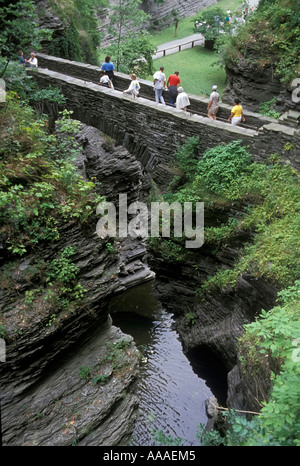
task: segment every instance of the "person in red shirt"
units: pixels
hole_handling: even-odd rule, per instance
[[[167,82],[167,86],[169,90],[169,99],[170,105],[174,107],[178,93],[177,89],[181,82],[180,78],[179,77],[179,72],[175,70],[174,74],[170,75],[168,78]]]

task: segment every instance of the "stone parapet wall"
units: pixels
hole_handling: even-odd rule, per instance
[[[80,79],[97,83],[100,79],[101,64],[98,66],[77,62],[55,57],[40,53],[37,54],[38,62],[40,67],[68,75]],[[266,124],[274,122],[273,119],[263,116],[248,110],[244,108],[245,112],[247,126],[253,127],[251,129],[256,129]],[[207,106],[209,99],[205,96],[188,95],[191,103],[190,108],[192,111],[202,115],[207,115]],[[122,90],[127,89],[130,83],[130,76],[119,72],[116,72],[114,82],[116,90]],[[138,79],[141,85],[140,96],[154,100],[154,92],[152,82],[142,79]],[[226,120],[230,114],[230,111],[233,105],[226,103],[221,103],[218,115],[219,119]],[[165,101],[168,102],[168,92],[164,92]]]
[[[235,140],[240,140],[248,147],[255,160],[260,161],[267,159],[272,153],[278,153],[284,161],[291,163],[296,168],[300,168],[298,149],[300,141],[300,131],[275,122],[266,124],[257,130],[235,127],[225,122],[212,120],[200,115],[195,115],[170,107],[158,104],[146,98],[140,97],[136,100],[120,91],[101,87],[94,83],[45,69],[39,69],[34,75],[38,83],[42,87],[53,85],[60,89],[66,98],[66,108],[74,111],[74,117],[84,123],[97,128],[114,139],[116,143],[122,145],[137,157],[151,174],[154,180],[163,189],[173,177],[169,166],[179,145],[186,141],[189,136],[200,136],[199,154],[203,153],[207,149],[222,143],[229,143]]]

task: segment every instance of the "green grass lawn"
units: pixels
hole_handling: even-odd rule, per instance
[[[214,84],[218,85],[218,90],[221,96],[226,86],[226,75],[225,70],[216,65],[212,66],[218,59],[216,54],[212,51],[206,49],[202,46],[198,46],[191,49],[185,50],[154,60],[154,67],[156,71],[161,66],[165,66],[165,73],[167,77],[178,69],[183,88],[188,93],[198,95],[209,95],[211,92],[211,86]],[[176,37],[174,25],[160,31],[151,33],[151,41],[155,47],[162,44],[178,39],[184,38],[194,34],[194,20],[197,16],[197,14],[190,17],[179,20]],[[221,8],[225,12],[229,9],[233,12],[244,2],[241,0],[221,0],[206,9]],[[147,78],[152,81],[152,75]]]
[[[169,26],[169,27],[158,32],[151,32],[151,41],[156,48],[157,46],[176,39],[181,39],[194,34],[194,18],[197,17],[197,13],[191,17],[184,18],[179,20],[176,37],[175,34],[175,30],[174,25]],[[235,10],[244,2],[241,0],[221,0],[211,6],[206,8],[201,11],[207,10],[215,8],[221,8],[226,12],[229,8],[232,12]]]
[[[218,86],[218,90],[221,96],[226,86],[226,75],[225,70],[216,65],[212,66],[214,62],[217,63],[217,55],[212,51],[206,49],[202,46],[199,46],[189,49],[154,60],[154,70],[156,71],[160,66],[164,66],[166,77],[178,70],[181,81],[185,91],[190,94],[201,95],[209,95],[211,92],[211,87],[214,83]],[[155,47],[162,44],[178,39],[184,38],[194,34],[194,18],[198,16],[196,14],[191,17],[181,19],[179,22],[176,37],[175,34],[174,24],[158,32],[151,32],[150,40]],[[243,2],[243,0],[221,0],[206,9],[221,8],[226,12],[229,8],[233,13]],[[104,56],[99,50],[99,63],[103,61]],[[152,82],[152,75],[147,78]]]
[[[211,92],[211,86],[215,84],[218,86],[218,90],[221,96],[226,86],[226,74],[224,69],[222,69],[218,66],[211,66],[218,60],[214,52],[206,49],[202,46],[198,46],[193,48],[176,53],[154,60],[154,66],[155,70],[158,70],[160,66],[164,66],[166,77],[178,70],[182,86],[187,93],[198,95],[209,95]],[[149,76],[148,80],[152,80],[152,76]]]

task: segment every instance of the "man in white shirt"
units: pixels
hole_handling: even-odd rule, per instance
[[[156,104],[160,102],[165,105],[165,102],[162,94],[164,89],[166,85],[166,77],[164,73],[164,67],[160,67],[160,70],[156,72],[153,76],[153,81],[154,87]]]
[[[176,99],[176,108],[182,110],[186,111],[187,109],[186,107],[190,105],[189,97],[188,96],[182,87],[179,87],[178,90],[178,95]]]

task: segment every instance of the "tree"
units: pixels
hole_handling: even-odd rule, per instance
[[[50,35],[50,32],[45,29],[39,29],[38,25],[37,16],[35,12],[35,6],[33,0],[27,0],[11,1],[10,3],[0,0],[0,38],[1,56],[6,59],[6,63],[0,75],[3,76],[10,60],[16,58],[18,50],[25,49],[30,46],[34,49],[38,49],[40,41],[43,38]]]
[[[218,8],[213,8],[215,9],[205,11],[196,18],[194,22],[194,31],[201,34],[205,37],[205,42],[211,41],[215,41],[219,36],[230,29],[230,25],[225,19],[225,14],[222,9]]]
[[[132,60],[132,55],[134,55],[135,60],[143,59],[147,60],[148,52],[154,48],[149,41],[145,40],[147,33],[142,27],[149,21],[150,16],[140,9],[141,0],[119,0],[116,6],[112,7],[112,13],[110,17],[109,32],[113,37],[112,43],[107,50],[109,54],[115,57],[116,70],[119,71],[121,65],[128,65]],[[141,56],[141,48],[144,50]],[[127,56],[130,50],[130,58]],[[147,45],[146,50],[145,49],[145,45]]]
[[[101,34],[99,30],[99,18],[103,13],[103,8],[109,6],[108,0],[65,0],[58,2],[51,1],[51,8],[54,14],[60,19],[63,29],[63,33],[58,34],[54,34],[53,38],[47,46],[48,53],[52,55],[71,60],[94,64],[98,64],[98,48],[101,42]],[[43,13],[41,7],[40,12],[41,17]]]
[[[173,9],[172,12],[173,20],[174,18],[175,31],[174,35],[177,36],[177,32],[179,20],[180,20],[179,13],[177,9]]]
[[[141,78],[146,78],[148,75],[153,73],[153,61],[152,57],[155,51],[155,47],[150,42],[146,35],[141,34],[140,36],[131,38],[130,37],[118,44],[114,44],[107,48],[106,51],[109,56],[118,57],[116,70],[128,74],[133,72]]]

